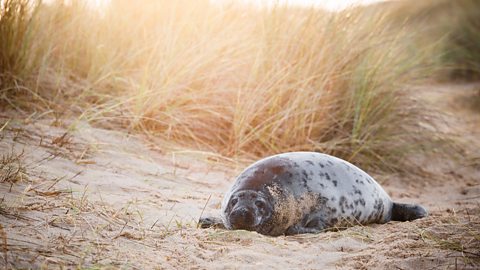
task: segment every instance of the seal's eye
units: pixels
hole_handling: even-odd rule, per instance
[[[257,200],[255,203],[255,205],[259,208],[264,208],[265,207],[265,203],[263,201]]]
[[[231,200],[230,203],[232,207],[236,205],[238,201],[238,200],[239,199],[235,198]]]

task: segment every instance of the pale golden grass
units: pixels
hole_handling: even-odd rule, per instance
[[[414,147],[413,140],[419,136],[408,131],[408,127],[415,122],[418,112],[404,92],[408,87],[431,72],[430,63],[435,59],[436,45],[421,45],[416,38],[422,32],[421,27],[415,32],[400,27],[392,30],[389,12],[374,12],[365,17],[365,9],[353,9],[335,13],[314,9],[278,6],[268,9],[237,5],[216,6],[204,1],[115,1],[104,9],[94,10],[77,0],[68,5],[58,2],[47,5],[25,0],[21,1],[5,1],[0,25],[1,33],[19,32],[8,39],[2,39],[1,46],[13,52],[1,58],[11,64],[2,68],[2,101],[19,111],[35,111],[47,114],[68,116],[105,125],[118,124],[162,139],[165,145],[175,144],[185,148],[211,152],[225,156],[254,158],[280,152],[299,150],[313,150],[333,154],[366,166],[399,168],[403,155]],[[12,21],[4,14],[11,14],[18,19]],[[13,50],[13,46],[25,48],[19,51]]]

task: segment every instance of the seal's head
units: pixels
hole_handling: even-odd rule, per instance
[[[232,194],[225,209],[226,226],[232,229],[242,229],[252,231],[256,231],[260,233],[264,233],[269,230],[274,210],[274,206],[271,202],[272,200],[268,198],[269,195],[257,191],[249,190],[241,190],[243,191],[238,191]]]

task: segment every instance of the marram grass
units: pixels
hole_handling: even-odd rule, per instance
[[[444,57],[446,64],[451,66],[451,76],[455,78],[460,78],[470,80],[480,80],[480,2],[473,0],[457,0],[457,7],[450,3],[452,9],[458,19],[451,24],[445,23],[445,28],[451,28],[446,47],[446,53]]]
[[[299,150],[319,151],[334,154],[364,166],[400,168],[403,155],[411,151],[415,135],[408,131],[418,114],[405,91],[408,86],[424,76],[435,48],[417,45],[415,32],[391,27],[388,12],[373,12],[366,17],[364,7],[332,13],[316,9],[281,6],[263,9],[241,5],[214,5],[205,1],[116,1],[101,9],[93,9],[81,1],[55,2],[49,4],[33,1],[4,1],[0,20],[1,48],[1,101],[19,110],[31,110],[72,116],[98,124],[114,123],[161,138],[167,144],[217,153],[225,156],[255,158],[281,152]]]

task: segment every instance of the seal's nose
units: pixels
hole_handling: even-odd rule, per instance
[[[235,209],[230,215],[230,224],[232,225],[233,229],[240,229],[251,230],[254,224],[254,212],[246,207],[240,207],[242,208]]]

